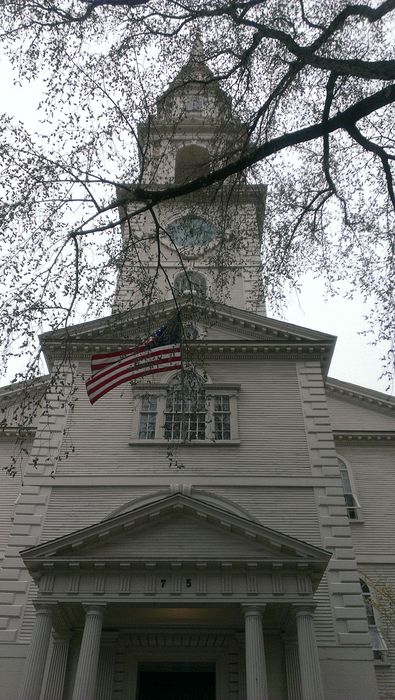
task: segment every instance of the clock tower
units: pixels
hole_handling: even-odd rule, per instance
[[[122,231],[125,250],[125,263],[119,276],[115,308],[120,311],[183,296],[198,296],[265,315],[261,273],[261,240],[265,201],[266,187],[248,182],[242,174],[181,197],[172,198],[139,214],[141,203],[130,201],[121,208],[121,217],[126,219]],[[231,100],[219,86],[214,76],[202,59],[200,40],[196,38],[188,62],[157,101],[156,114],[139,127],[141,186],[150,189],[169,190],[197,178],[203,178],[213,170],[234,160],[249,147],[247,130],[232,110]],[[124,192],[119,190],[119,199],[124,198]]]
[[[28,397],[38,408],[30,426],[22,425],[27,442],[19,463],[23,482],[0,477],[0,700],[156,700],[168,697],[195,700],[369,700],[394,696],[393,649],[388,649],[372,604],[374,581],[395,581],[395,559],[391,556],[395,518],[393,479],[395,402],[391,397],[326,377],[335,342],[334,336],[267,317],[262,299],[261,236],[265,189],[240,176],[206,187],[205,177],[249,148],[248,134],[203,58],[196,40],[188,62],[158,101],[155,116],[139,127],[142,188],[165,192],[162,203],[149,206],[130,198],[137,185],[118,188],[125,251],[114,306],[119,313],[42,334],[40,341],[51,372],[30,385],[16,383],[1,389],[0,461],[5,465],[15,453],[16,421]],[[150,374],[137,374],[152,347],[140,341],[164,325],[171,332],[176,303],[184,312],[184,371],[149,362]],[[113,363],[107,366],[115,385],[91,406],[84,381],[91,374],[91,357],[98,354]],[[180,196],[180,187],[199,177],[200,190]]]

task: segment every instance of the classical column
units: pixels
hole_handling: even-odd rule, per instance
[[[296,615],[298,646],[300,669],[302,693],[302,700],[324,700],[324,696],[321,677],[321,672],[319,659],[313,624],[314,606],[299,606],[295,605]]]
[[[250,606],[244,606],[245,626],[245,640],[247,700],[268,700],[266,669],[262,623],[262,613],[265,606],[256,607]]]
[[[70,636],[60,635],[55,633],[53,636],[52,652],[49,666],[48,673],[43,700],[62,700],[64,687],[64,683],[66,671]]]
[[[52,625],[52,616],[53,606],[43,604],[36,606],[36,617],[28,655],[25,666],[24,674],[21,686],[19,691],[18,700],[39,700],[49,645]]]
[[[284,637],[284,647],[285,661],[287,685],[287,700],[302,700],[300,670],[298,651],[298,644],[296,638]]]
[[[96,700],[111,700],[113,696],[114,668],[115,664],[115,646],[118,636],[118,632],[104,632],[102,635],[100,653],[99,657],[98,676]]]
[[[93,605],[86,608],[85,622],[75,680],[72,700],[95,700],[96,690],[96,681],[99,655],[102,624],[105,605]]]

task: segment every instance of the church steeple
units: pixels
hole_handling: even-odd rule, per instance
[[[185,180],[185,173],[180,175],[176,155],[181,148],[189,148],[189,156],[186,151],[181,159],[183,168],[187,167],[189,179],[216,168],[235,158],[247,146],[248,140],[245,128],[238,117],[233,113],[231,99],[220,86],[218,79],[206,63],[204,46],[200,34],[195,33],[188,59],[165,90],[156,100],[156,114],[151,116],[148,122],[139,126],[139,134],[142,150],[146,154],[142,179],[143,183],[148,186],[170,184],[174,183],[174,171],[176,183]],[[193,167],[185,166],[188,159],[192,165],[204,166],[195,172]]]
[[[204,47],[200,31],[196,30],[194,34],[192,46],[190,54],[190,62],[199,63],[204,63]]]
[[[265,314],[260,273],[261,231],[266,187],[247,184],[244,178],[212,188],[204,188],[189,196],[169,201],[157,207],[156,216],[160,229],[147,215],[132,218],[123,230],[124,239],[133,254],[120,275],[116,308],[125,308],[131,303],[143,306],[147,301],[171,299],[176,294],[206,294],[210,299]],[[148,123],[140,125],[139,136],[145,155],[142,182],[145,187],[164,189],[200,177],[236,158],[247,145],[246,132],[241,122],[232,110],[231,99],[221,88],[217,79],[204,60],[204,47],[199,34],[194,37],[189,59],[157,101],[157,112]],[[158,237],[160,245],[161,266],[158,270]],[[130,246],[131,228],[133,241]],[[135,207],[131,202],[130,211]]]

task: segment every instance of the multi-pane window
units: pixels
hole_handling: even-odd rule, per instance
[[[203,382],[194,376],[187,374],[182,378],[177,377],[175,382],[168,388],[166,401],[164,437],[168,440],[181,440],[186,441],[201,440],[205,440],[206,436],[206,397]]]
[[[230,401],[229,395],[214,395],[213,398],[214,405],[213,406],[214,430],[214,440],[229,440],[231,437],[231,424]]]
[[[387,646],[377,625],[376,617],[370,589],[367,583],[362,578],[360,580],[361,589],[366,611],[368,625],[371,644],[374,658],[381,661],[385,660],[386,650],[387,652]]]
[[[237,401],[238,385],[216,385],[208,383],[198,373],[185,371],[177,374],[167,385],[150,385],[136,391],[140,406],[135,421],[134,437],[141,441],[170,441],[186,443],[200,442],[204,441],[214,443],[228,442],[238,445]]]
[[[355,520],[359,518],[359,504],[354,494],[347,466],[346,464],[342,459],[338,458],[341,479],[342,481],[343,491],[347,512],[348,518],[351,520]]]
[[[156,422],[157,412],[157,395],[145,395],[141,397],[141,405],[139,425],[139,439],[155,439]]]

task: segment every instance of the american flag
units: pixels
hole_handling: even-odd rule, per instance
[[[92,404],[117,386],[144,376],[182,368],[181,347],[180,342],[174,342],[179,333],[175,327],[162,326],[151,333],[149,337],[136,346],[109,353],[94,354],[91,359],[91,377],[87,379],[86,384],[87,395]]]

